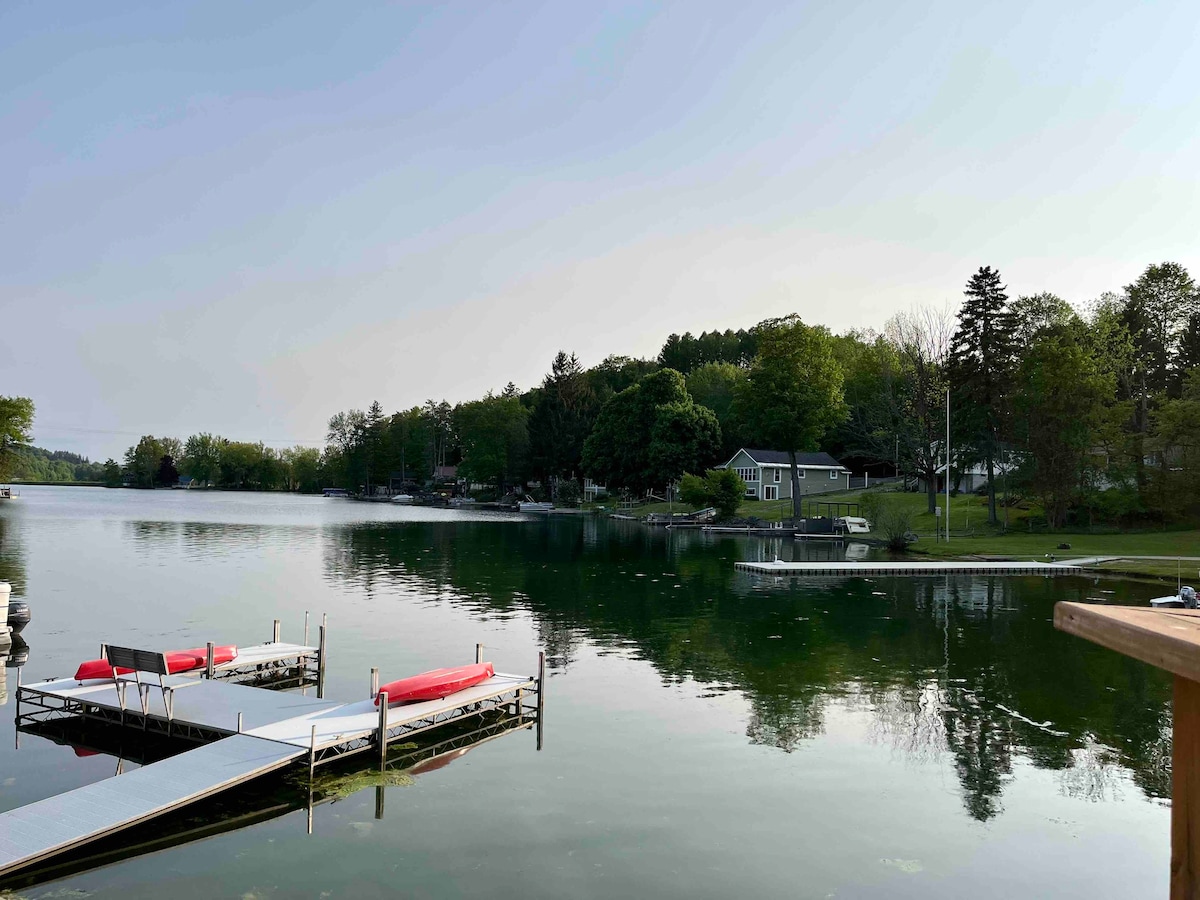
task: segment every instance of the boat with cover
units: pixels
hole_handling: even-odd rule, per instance
[[[169,673],[173,674],[202,668],[207,665],[207,647],[165,652]],[[82,662],[73,677],[79,682],[98,679],[110,679],[114,677],[114,669],[105,659],[99,659]],[[231,662],[236,658],[238,651],[236,645],[214,646],[214,665],[220,665]],[[118,667],[115,674],[130,674],[132,669]]]
[[[1150,599],[1150,603],[1153,608],[1181,608],[1194,609],[1198,608],[1197,593],[1193,586],[1181,585],[1178,595]]]
[[[375,699],[375,705],[379,706],[380,694],[387,693],[389,706],[402,702],[406,702],[441,699],[481,683],[495,675],[493,663],[486,662],[457,667],[433,670],[383,685]]]

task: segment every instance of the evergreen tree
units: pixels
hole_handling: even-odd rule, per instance
[[[979,269],[969,280],[964,293],[966,298],[958,314],[958,327],[952,339],[949,364],[949,380],[953,397],[952,418],[962,439],[973,447],[985,463],[988,480],[988,521],[996,524],[995,474],[1000,438],[1005,421],[1009,388],[1016,354],[1014,340],[1016,322],[1008,306],[1008,297],[999,272],[988,266]],[[959,452],[958,459],[966,458]]]
[[[545,484],[559,478],[574,478],[580,470],[583,446],[598,413],[595,394],[577,357],[560,351],[553,360],[551,372],[547,375],[537,393],[529,419],[529,439],[534,475]]]

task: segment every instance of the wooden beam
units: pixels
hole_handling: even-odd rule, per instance
[[[1197,900],[1200,896],[1200,683],[1176,676],[1174,686],[1174,705],[1172,759],[1172,808],[1170,897],[1174,900]]]
[[[1054,624],[1057,628],[1147,663],[1194,682],[1200,682],[1200,611],[1181,609],[1159,609],[1060,602],[1055,605]]]

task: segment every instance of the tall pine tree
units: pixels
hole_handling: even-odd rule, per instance
[[[957,431],[976,451],[985,464],[988,478],[988,521],[997,523],[995,487],[995,476],[1000,440],[1006,417],[1009,391],[1015,358],[1014,333],[1016,323],[1009,306],[1006,286],[1002,285],[1000,273],[987,266],[979,269],[969,280],[964,293],[966,298],[958,314],[958,327],[952,339],[949,363],[949,379],[954,400],[952,420],[957,420]],[[965,454],[959,453],[957,458],[966,459]],[[951,477],[947,466],[947,478]]]

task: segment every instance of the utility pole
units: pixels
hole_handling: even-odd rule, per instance
[[[951,456],[950,433],[950,389],[947,387],[946,394],[946,477],[945,492],[946,498],[945,529],[946,543],[950,541],[950,478]]]

